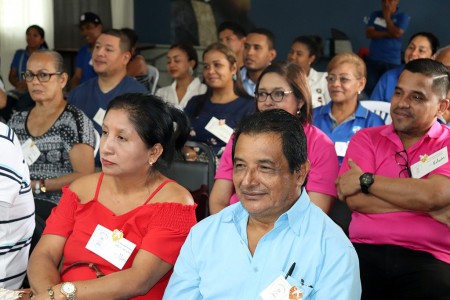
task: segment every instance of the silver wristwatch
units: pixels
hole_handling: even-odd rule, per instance
[[[70,282],[64,282],[61,286],[61,290],[60,290],[63,295],[65,295],[66,299],[69,300],[75,300],[75,298],[76,288],[74,284]]]

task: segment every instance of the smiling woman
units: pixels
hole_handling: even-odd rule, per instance
[[[209,122],[213,122],[217,127],[222,129],[227,128],[229,133],[238,124],[241,119],[255,111],[255,103],[243,89],[239,69],[238,71],[236,57],[233,51],[225,45],[218,43],[213,43],[206,48],[203,54],[203,63],[204,61],[203,76],[208,87],[207,94],[194,97],[188,104],[185,109],[186,113],[189,117],[191,122],[191,140],[205,143],[211,146],[216,154],[220,156],[224,146],[230,137],[220,139],[221,134],[216,131],[212,133],[204,128]],[[197,154],[189,149],[184,149],[185,154],[189,153],[189,157],[197,156]]]

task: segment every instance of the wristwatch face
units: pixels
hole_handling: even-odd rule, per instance
[[[372,181],[372,176],[369,174],[363,174],[362,178],[361,179],[362,182],[361,183],[365,185],[367,185],[371,183]]]
[[[64,283],[61,287],[62,291],[63,292],[67,294],[71,294],[75,292],[75,286],[71,283],[66,283],[68,282]]]

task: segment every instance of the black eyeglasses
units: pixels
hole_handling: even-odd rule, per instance
[[[61,72],[48,73],[46,72],[39,72],[36,74],[33,73],[29,71],[25,71],[27,72],[22,73],[22,78],[28,82],[32,82],[34,79],[34,77],[37,77],[38,81],[41,82],[48,82],[53,75],[60,75],[63,73]]]
[[[280,102],[284,99],[285,95],[293,93],[293,91],[274,90],[270,93],[263,91],[255,91],[255,97],[258,102],[264,102],[266,101],[268,96],[270,96],[273,101],[276,102]]]
[[[400,171],[398,176],[401,177],[406,177],[411,178],[412,176],[412,174],[408,163],[409,159],[408,154],[406,150],[401,150],[403,151],[396,152],[395,155],[395,159],[397,164],[402,168]],[[405,173],[406,171],[406,175]]]

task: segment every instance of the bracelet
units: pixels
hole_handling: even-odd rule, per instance
[[[35,182],[34,191],[35,194],[39,194],[41,193],[40,184],[40,180],[36,180]]]
[[[52,287],[48,289],[48,294],[51,300],[55,300],[54,296],[55,294],[52,288]]]
[[[46,193],[47,190],[46,189],[45,180],[40,179],[35,181],[34,192],[35,194]]]

